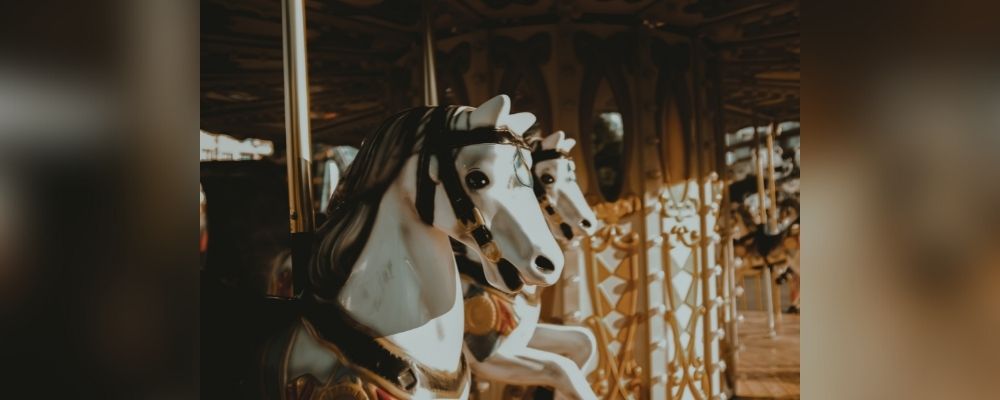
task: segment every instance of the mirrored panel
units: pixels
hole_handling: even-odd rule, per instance
[[[595,94],[593,110],[591,120],[592,125],[591,137],[594,159],[594,167],[600,192],[607,201],[613,201],[617,200],[621,192],[624,180],[625,165],[624,160],[625,143],[624,130],[624,123],[619,105],[606,79],[601,79]]]

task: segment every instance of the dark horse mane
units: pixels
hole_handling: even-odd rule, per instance
[[[384,193],[399,175],[407,160],[421,149],[425,128],[435,108],[417,107],[397,114],[389,118],[373,133],[364,140],[357,155],[339,184],[332,198],[327,211],[328,218],[318,229],[316,235],[318,239],[310,265],[307,291],[319,300],[333,301],[343,286],[368,240]],[[449,119],[454,114],[457,107],[449,107]]]

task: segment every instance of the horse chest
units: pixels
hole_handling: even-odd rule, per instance
[[[499,345],[496,351],[508,353],[522,349],[527,346],[536,329],[540,313],[540,305],[532,303],[526,300],[524,296],[516,296],[513,306],[513,312],[517,315],[519,322],[516,328],[506,336],[499,339]]]
[[[466,276],[465,280],[466,322],[465,344],[475,358],[481,361],[496,353],[516,354],[526,346],[534,334],[540,314],[540,307],[536,292],[519,294],[513,297],[498,293]]]
[[[430,320],[421,326],[404,332],[386,336],[387,340],[394,344],[417,361],[435,369],[446,370],[452,370],[457,367],[461,355],[464,319],[461,297],[458,297],[457,301],[450,310],[436,318]]]

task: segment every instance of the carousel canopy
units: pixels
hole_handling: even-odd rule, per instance
[[[799,120],[799,13],[796,1],[730,0],[611,1],[583,0],[433,0],[427,2],[436,40],[486,29],[523,25],[568,24],[605,24],[665,31],[704,40],[709,48],[719,51],[727,133],[757,122]],[[422,90],[420,80],[412,78],[420,63],[423,7],[419,1],[332,0],[307,2],[307,35],[313,140],[318,143],[355,145],[389,114],[416,104]],[[281,4],[273,0],[202,0],[201,13],[201,129],[242,138],[254,137],[272,140],[280,149],[284,142],[284,115]]]

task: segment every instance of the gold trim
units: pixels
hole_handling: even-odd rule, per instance
[[[502,253],[494,241],[491,240],[479,246],[482,254],[487,260],[495,264],[502,258]],[[471,232],[481,227],[485,227],[485,220],[478,208],[473,208],[472,213],[474,218],[473,222],[464,224],[463,227],[466,235],[471,235]]]
[[[496,306],[492,300],[485,294],[481,294],[466,300],[464,309],[465,313],[465,331],[475,335],[485,335],[494,330],[497,323],[497,313]]]
[[[643,319],[637,312],[639,304],[639,291],[637,287],[633,287],[628,295],[631,303],[630,309],[624,314],[625,322],[624,332],[625,338],[618,353],[613,355],[608,346],[614,339],[608,336],[613,333],[605,326],[603,319],[609,311],[604,310],[601,303],[603,294],[598,290],[598,262],[597,254],[606,250],[610,247],[626,254],[617,262],[616,269],[624,263],[628,263],[628,271],[627,284],[634,285],[640,281],[639,269],[641,241],[637,231],[625,232],[619,224],[626,218],[633,216],[641,207],[639,199],[633,195],[611,203],[601,203],[593,206],[598,218],[606,222],[605,226],[588,239],[588,265],[586,269],[588,284],[587,288],[594,313],[584,321],[595,334],[599,343],[599,357],[598,366],[595,372],[598,381],[593,384],[595,393],[607,399],[618,398],[627,399],[638,397],[635,390],[641,386],[643,372],[635,357],[635,335]]]

